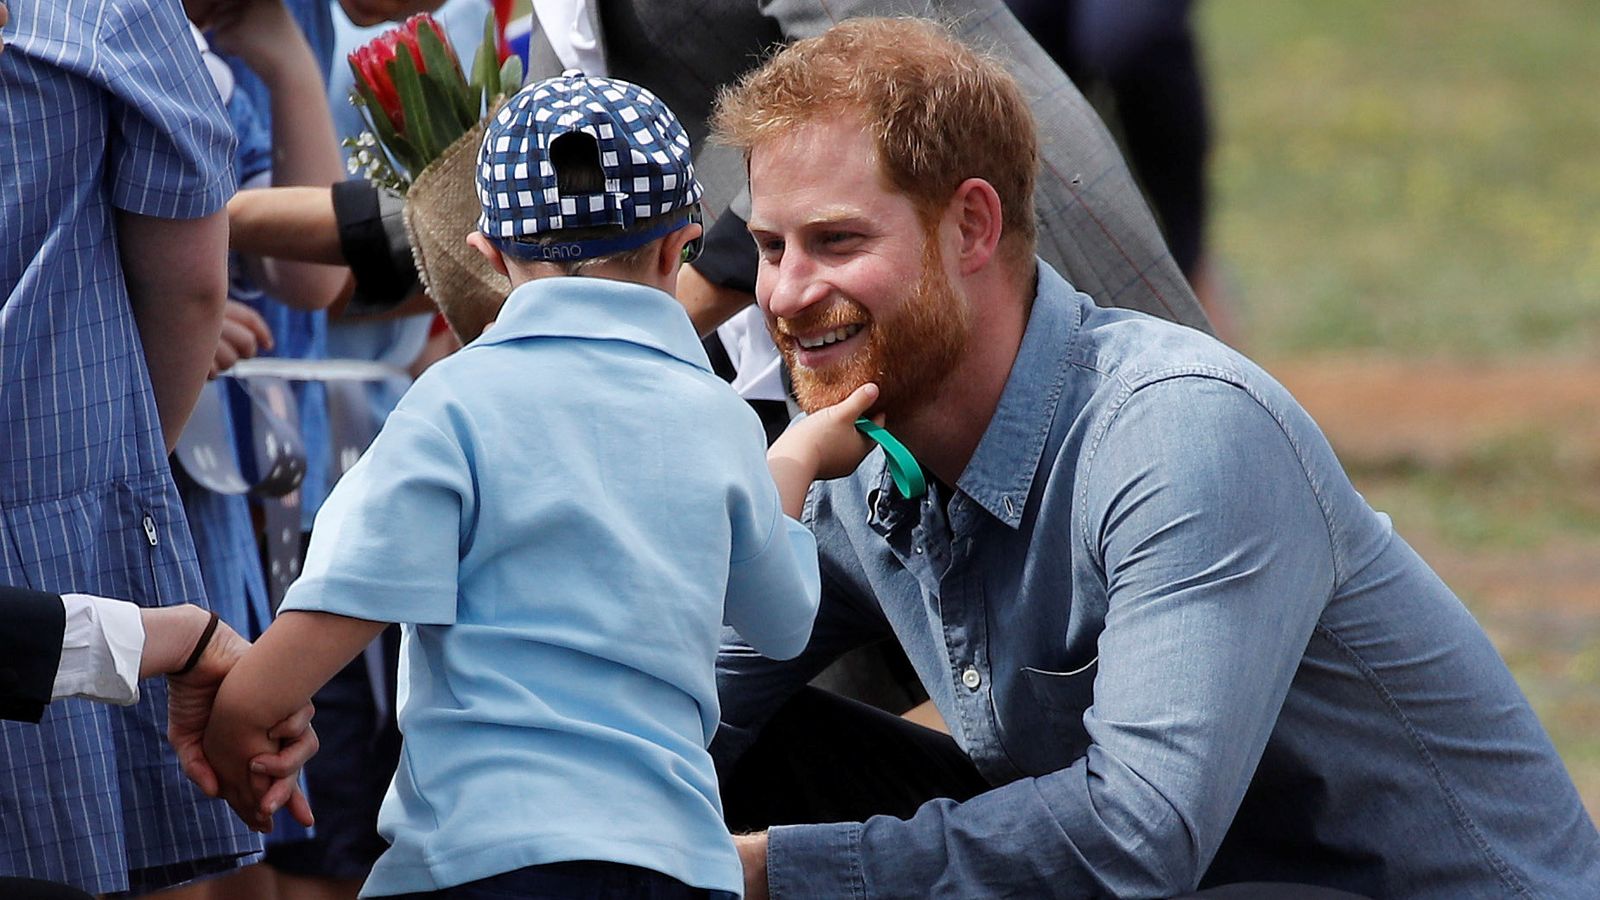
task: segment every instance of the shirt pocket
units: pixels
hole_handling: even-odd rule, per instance
[[[1098,671],[1098,656],[1080,667],[1062,673],[1025,666],[1021,670],[1035,703],[1040,707],[1041,717],[1047,725],[1046,731],[1054,741],[1047,751],[1050,770],[1068,766],[1084,755],[1091,740],[1083,724],[1084,713],[1094,702],[1094,678]]]

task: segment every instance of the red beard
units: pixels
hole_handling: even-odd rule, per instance
[[[870,381],[878,384],[881,396],[871,412],[893,413],[924,401],[945,381],[965,348],[970,331],[969,311],[943,270],[937,242],[931,234],[924,238],[919,278],[897,302],[884,303],[888,315],[875,319],[858,301],[847,298],[811,313],[769,324],[791,374],[797,403],[808,413],[838,403],[859,386]],[[844,360],[816,370],[797,363],[797,342],[791,335],[833,330],[851,324],[862,324],[866,331],[866,345]]]

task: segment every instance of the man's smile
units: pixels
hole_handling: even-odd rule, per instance
[[[867,328],[865,323],[857,322],[824,331],[813,331],[803,336],[794,334],[788,335],[793,361],[798,366],[813,370],[825,368],[842,361],[853,355],[866,338]]]
[[[845,326],[811,337],[796,337],[796,341],[801,348],[809,350],[824,347],[848,339],[861,331],[863,326],[858,323]]]

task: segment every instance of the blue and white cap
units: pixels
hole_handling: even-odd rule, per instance
[[[689,138],[672,111],[649,90],[622,80],[585,76],[575,69],[526,87],[507,102],[489,124],[479,154],[476,186],[482,210],[478,228],[506,251],[521,258],[575,260],[616,253],[649,242],[683,224],[684,217],[667,215],[698,203],[703,193],[692,166]],[[562,196],[548,150],[558,138],[579,131],[595,138],[605,190],[599,193]],[[638,221],[661,218],[661,228],[617,238],[558,244],[547,251],[534,241],[567,229],[613,226],[630,229]]]

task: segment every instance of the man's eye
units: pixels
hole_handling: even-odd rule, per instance
[[[862,245],[863,237],[860,233],[848,231],[831,231],[821,233],[817,236],[815,245],[819,251],[832,254],[852,254]]]
[[[782,255],[784,247],[784,242],[780,239],[765,239],[757,241],[758,251],[762,256],[770,259],[774,259]]]

